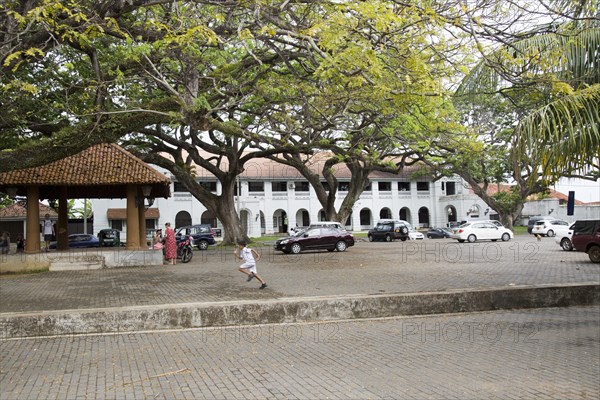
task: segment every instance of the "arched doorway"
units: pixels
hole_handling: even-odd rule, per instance
[[[299,226],[304,227],[308,227],[310,224],[310,217],[309,212],[305,209],[299,209],[296,213],[296,225]]]
[[[203,224],[210,224],[212,228],[216,228],[217,226],[217,219],[211,212],[207,210],[208,211],[203,212],[201,216],[201,220],[200,223]]]
[[[277,209],[273,214],[273,224],[274,232],[285,233],[288,231],[288,221],[287,214],[284,210],[280,209]]]
[[[379,218],[382,219],[391,219],[392,217],[392,213],[390,209],[386,207],[385,207],[381,209],[379,213]]]
[[[429,219],[429,211],[427,207],[421,207],[418,212],[418,221],[420,226],[423,227],[429,227],[430,220]]]
[[[186,211],[181,211],[176,214],[175,223],[175,229],[185,226],[193,225],[192,224],[192,219],[190,214]]]
[[[372,220],[371,216],[372,216],[371,210],[367,208],[362,208],[364,209],[361,209],[359,217],[360,217],[360,223],[361,227],[371,227],[372,225]]]
[[[447,206],[445,210],[446,212],[447,218],[447,222],[450,223],[457,222],[457,212],[455,207],[451,205],[449,206]]]
[[[400,209],[399,215],[400,219],[408,222],[411,223],[411,215],[410,210],[408,207],[404,207]]]

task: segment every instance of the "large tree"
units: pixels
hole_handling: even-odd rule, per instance
[[[544,191],[563,175],[597,180],[600,172],[600,32],[597,3],[584,1],[567,4],[558,1],[548,3],[563,9],[555,23],[539,25],[518,30],[500,42],[501,46],[483,53],[481,61],[468,73],[457,91],[457,98],[467,112],[465,119],[474,131],[472,142],[465,147],[453,149],[457,170],[483,200],[501,215],[504,222],[510,225],[518,218],[528,195]],[[487,188],[493,182],[508,182],[515,185],[511,193],[488,194]],[[500,39],[497,35],[487,39]]]

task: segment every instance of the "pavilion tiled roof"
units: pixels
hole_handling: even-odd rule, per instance
[[[126,198],[126,185],[152,185],[151,197],[166,197],[170,195],[169,189],[170,179],[145,163],[141,160],[115,144],[99,144],[74,155],[43,166],[0,173],[0,190],[4,191],[8,186],[19,187],[18,195],[26,195],[25,187],[35,185],[40,187],[40,198],[59,198],[60,193],[59,188],[63,187],[67,188],[67,198]]]
[[[21,202],[17,202],[13,204],[4,208],[0,209],[0,219],[24,219],[27,214],[27,210],[25,205]],[[39,210],[40,216],[44,216],[49,213],[51,219],[59,218],[57,212],[52,208],[40,203],[39,206]]]

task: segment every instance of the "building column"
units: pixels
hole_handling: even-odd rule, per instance
[[[58,219],[56,227],[57,245],[57,250],[68,250],[68,215],[67,192],[67,188],[63,186],[60,189],[59,200],[58,204],[59,208],[58,213]]]
[[[134,185],[127,185],[127,204],[126,215],[127,233],[126,237],[127,241],[126,246],[127,249],[139,249],[140,245],[139,222],[139,217],[136,199],[138,192],[138,187]]]
[[[39,200],[39,186],[29,186],[27,189],[27,210],[26,225],[27,223],[26,236],[25,253],[40,253],[40,223]]]

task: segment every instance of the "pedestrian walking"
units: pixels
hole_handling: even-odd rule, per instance
[[[263,289],[267,287],[266,283],[257,273],[256,262],[260,260],[260,254],[256,250],[249,248],[245,242],[238,242],[239,248],[234,250],[234,255],[240,260],[245,261],[239,266],[239,271],[247,275],[247,282],[249,282],[254,278],[261,282],[259,289]]]
[[[48,252],[50,243],[52,241],[54,234],[54,226],[51,219],[49,214],[46,214],[44,219],[42,223],[42,231],[44,239],[45,245],[45,251]]]
[[[167,222],[165,225],[165,240],[164,249],[165,259],[169,265],[170,264],[175,265],[177,257],[177,244],[174,229],[171,228],[171,224]]]
[[[7,232],[3,232],[0,237],[0,253],[4,255],[5,254],[9,254],[10,248],[10,234]]]
[[[25,239],[23,238],[23,234],[19,233],[17,240],[17,244],[16,251],[18,253],[24,253],[25,245]]]

